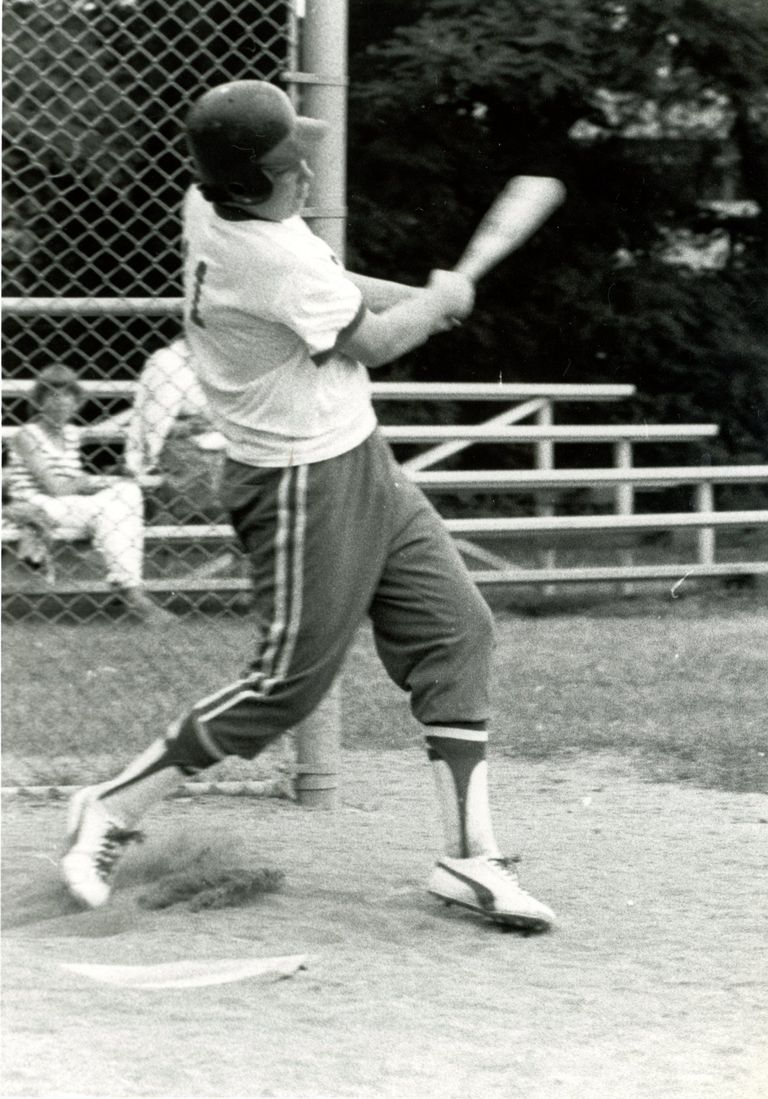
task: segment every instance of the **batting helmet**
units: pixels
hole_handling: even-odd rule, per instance
[[[327,130],[326,123],[297,115],[289,97],[280,89],[270,83],[254,80],[239,80],[218,86],[204,93],[193,105],[186,120],[186,138],[201,189],[206,198],[212,201],[231,199],[265,201],[271,194],[272,184],[263,170],[262,161],[272,150],[281,144],[281,162],[294,158],[297,164],[307,156],[312,143]]]

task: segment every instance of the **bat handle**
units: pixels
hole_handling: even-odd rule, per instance
[[[466,251],[452,269],[455,273],[463,275],[471,282],[476,285],[480,278],[485,273],[486,267],[485,257],[478,254],[474,254],[471,249]]]

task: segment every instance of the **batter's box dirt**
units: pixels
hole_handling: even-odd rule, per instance
[[[194,871],[173,875],[167,879],[161,880],[137,898],[140,907],[153,910],[164,909],[178,905],[185,905],[191,912],[206,909],[243,906],[253,903],[266,893],[276,892],[283,884],[286,875],[280,870],[265,868],[253,870],[240,868],[202,874]]]

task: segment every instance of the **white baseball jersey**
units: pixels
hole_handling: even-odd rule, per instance
[[[349,279],[329,245],[313,234],[298,215],[281,222],[221,216],[194,186],[186,196],[184,208],[185,280],[185,329],[194,365],[216,427],[226,436],[229,456],[252,466],[283,467],[317,462],[346,453],[368,437],[376,426],[367,371],[359,362],[332,350],[340,332],[354,323],[364,310],[361,292]]]

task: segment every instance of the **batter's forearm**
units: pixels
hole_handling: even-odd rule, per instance
[[[449,330],[456,319],[468,315],[471,310],[473,297],[471,286],[467,280],[450,272],[433,272],[427,287],[418,289],[412,295],[379,314],[368,311],[358,326],[340,340],[337,349],[371,368],[384,365],[421,346],[434,334]]]
[[[366,307],[373,312],[380,312],[388,309],[415,296],[420,290],[416,287],[412,287],[398,282],[371,277],[347,271],[348,278],[361,290]]]

